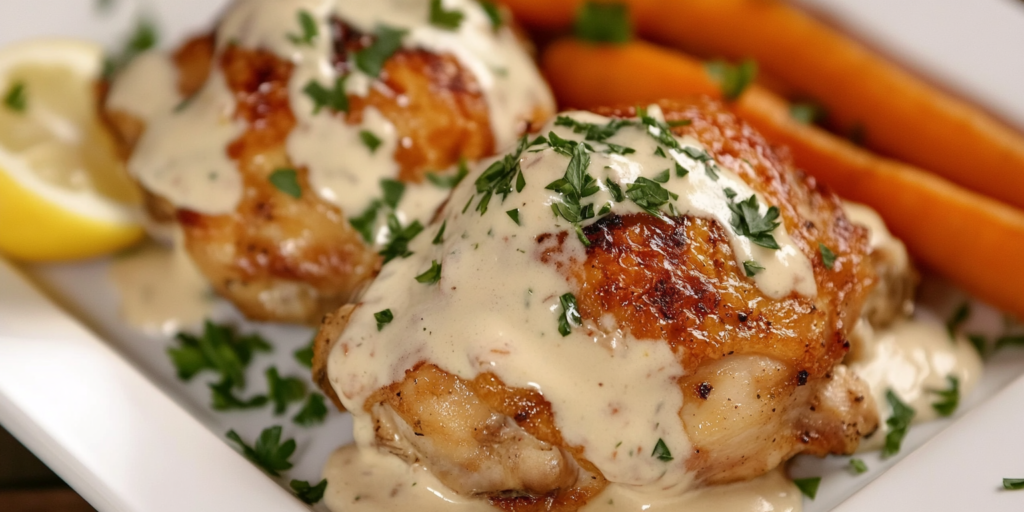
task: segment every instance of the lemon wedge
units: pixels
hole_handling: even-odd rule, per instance
[[[96,83],[103,67],[103,52],[99,46],[87,42],[64,40],[44,40],[13,45],[0,50],[0,252],[16,259],[31,261],[59,261],[94,257],[122,249],[138,241],[144,233],[139,212],[140,196],[117,156],[114,143],[97,116]]]

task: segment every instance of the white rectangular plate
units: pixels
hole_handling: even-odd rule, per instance
[[[333,411],[324,426],[301,429],[290,422],[295,406],[284,416],[274,418],[268,410],[220,414],[210,410],[206,375],[184,384],[177,378],[166,354],[170,339],[138,332],[118,319],[118,296],[108,275],[109,261],[29,267],[22,273],[0,260],[0,421],[101,511],[302,510],[306,507],[224,444],[224,433],[232,428],[251,441],[268,425],[280,424],[299,445],[289,477],[315,481],[330,451],[351,439],[350,417]],[[790,467],[794,476],[825,476],[816,501],[804,504],[807,512],[885,510],[1022,510],[1024,495],[999,490],[1002,477],[1024,477],[1024,437],[1018,435],[1024,419],[1024,380],[1012,381],[1024,372],[1024,351],[1003,351],[988,363],[985,377],[954,419],[913,427],[901,455],[882,462],[873,453],[864,456],[872,471],[856,478],[846,471],[847,458],[799,459]],[[1024,130],[1024,4],[1010,0],[801,0],[806,5],[937,82],[972,99]],[[186,0],[139,3],[116,0],[110,13],[98,15],[91,0],[6,0],[0,3],[0,45],[41,35],[93,39],[112,47],[142,14],[158,20],[164,44],[173,44],[189,33],[208,27],[225,1]],[[275,352],[255,357],[248,378],[263,383],[262,371],[275,364],[285,376],[309,373],[291,355],[311,337],[311,329],[244,322],[230,307],[218,306],[216,319],[236,324],[241,332],[257,330],[275,343]],[[922,314],[943,317],[964,298],[938,284],[925,291],[928,306]],[[978,305],[966,330],[996,336],[1003,328],[999,313]]]

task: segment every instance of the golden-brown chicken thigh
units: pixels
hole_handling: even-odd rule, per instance
[[[236,105],[230,117],[244,128],[224,149],[242,177],[242,197],[231,213],[211,214],[180,206],[157,193],[148,190],[148,208],[157,220],[177,222],[181,226],[187,251],[218,293],[233,302],[249,319],[315,323],[326,313],[349,301],[379,269],[381,259],[374,244],[349,223],[362,211],[346,211],[322,195],[311,179],[309,167],[296,165],[288,152],[288,139],[298,123],[292,102],[296,67],[288,57],[262,48],[245,47],[206,35],[186,43],[172,55],[183,107],[215,74],[222,77]],[[372,176],[369,169],[360,170],[374,183],[384,178],[415,184],[424,182],[426,172],[448,169],[462,159],[475,160],[493,153],[495,143],[488,102],[479,80],[454,55],[415,48],[399,48],[384,61],[382,69],[365,94],[348,94],[346,112],[333,113],[338,123],[359,126],[369,108],[392,125],[397,144],[392,157],[397,164],[397,175]],[[360,32],[337,18],[330,19],[331,65],[341,74],[354,72],[353,56],[373,45],[378,36]],[[107,107],[104,115],[122,140],[127,158],[146,129],[145,122],[130,113]],[[285,193],[269,179],[279,169],[295,169],[296,193]],[[521,122],[542,122],[550,113],[550,105],[542,97]],[[322,151],[341,161],[353,158],[345,144],[325,140]],[[355,189],[341,194],[365,194]]]
[[[545,139],[524,143],[510,158],[470,174],[439,213],[433,228],[441,228],[431,250],[428,236],[417,247],[423,257],[389,263],[362,303],[328,319],[318,336],[313,376],[337,403],[373,420],[376,446],[425,467],[453,489],[508,510],[576,510],[610,484],[647,485],[664,489],[732,482],[762,475],[796,454],[850,453],[879,423],[868,387],[840,363],[850,348],[848,338],[876,281],[865,229],[850,223],[837,196],[792,168],[790,161],[715,101],[696,99],[659,103],[660,119],[632,108],[598,109],[603,118],[576,112],[547,127]],[[747,248],[741,220],[678,212],[697,211],[712,202],[737,202],[744,186],[779,212],[777,253]],[[655,416],[676,398],[643,394],[664,379],[678,400],[670,418],[622,417],[653,401]],[[573,214],[559,205],[584,202],[594,196],[593,221],[576,230],[564,223]],[[602,445],[617,424],[654,438],[636,445]],[[485,194],[500,170],[509,171],[507,199]],[[411,278],[435,263],[440,283],[426,289]],[[371,314],[387,304],[396,319],[386,325]],[[632,459],[664,470],[649,477]],[[810,291],[798,285],[801,271],[814,281]],[[789,284],[781,292],[768,284],[776,277]],[[675,142],[662,135],[671,126]],[[787,265],[770,266],[788,256]]]

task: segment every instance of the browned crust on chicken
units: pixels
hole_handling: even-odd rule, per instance
[[[230,300],[250,319],[315,324],[325,314],[350,301],[378,271],[381,259],[348,223],[348,216],[363,212],[345,212],[321,199],[309,186],[306,168],[296,168],[302,195],[298,200],[279,192],[268,181],[269,174],[279,168],[294,168],[286,155],[285,142],[296,122],[286,92],[293,65],[269,52],[230,46],[215,60],[213,36],[191,39],[172,55],[179,72],[178,88],[186,97],[198,90],[208,77],[212,66],[219,66],[237,102],[235,117],[244,122],[248,129],[226,149],[243,176],[243,198],[233,214],[213,216],[176,208],[163,198],[147,193],[147,208],[156,221],[177,220],[183,228],[186,247],[201,271],[219,294]],[[478,159],[494,152],[487,103],[474,76],[451,55],[438,55],[419,50],[399,50],[385,64],[379,83],[366,97],[351,97],[349,114],[338,114],[339,122],[359,123],[366,107],[374,107],[395,126],[400,144],[394,156],[400,168],[398,179],[421,183],[427,171],[449,168],[461,158]],[[145,128],[142,122],[122,112],[107,111],[104,116],[118,135],[126,158]],[[372,43],[372,36],[362,35],[335,20],[333,36],[339,50],[357,50]],[[336,65],[342,69],[349,65],[342,58],[348,51],[339,51]],[[538,109],[535,121],[541,122],[549,113]]]
[[[346,305],[333,312],[326,314],[323,318],[319,329],[313,343],[312,376],[313,381],[335,405],[339,411],[345,411],[344,407],[330,382],[327,367],[330,354],[345,328],[355,307],[354,305]]]

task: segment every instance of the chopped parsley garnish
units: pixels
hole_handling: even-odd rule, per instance
[[[385,178],[380,181],[383,194],[382,200],[385,205],[389,206],[393,209],[397,207],[405,191],[405,184],[401,181]]]
[[[332,89],[328,89],[315,80],[310,80],[302,91],[314,102],[314,114],[319,113],[322,108],[326,107],[336,112],[348,112],[349,106],[348,98],[346,94],[344,83],[347,76],[339,76],[336,79]]]
[[[349,223],[361,236],[366,243],[373,243],[373,229],[375,225],[379,211],[384,204],[380,201],[375,199],[363,213],[356,217],[349,218]]]
[[[868,468],[866,464],[862,459],[856,458],[850,458],[848,467],[851,472],[855,474],[862,474],[868,471]]]
[[[587,247],[591,244],[584,234],[580,222],[594,217],[594,211],[593,204],[582,205],[581,200],[594,194],[600,190],[596,180],[587,172],[590,162],[590,156],[585,144],[562,140],[571,148],[571,157],[564,176],[548,184],[545,188],[559,192],[563,198],[561,202],[552,203],[551,207],[554,213],[572,224],[580,241]],[[549,137],[556,140],[557,136],[552,132]]]
[[[967,321],[971,314],[971,306],[969,302],[964,302],[956,309],[951,317],[947,320],[946,327],[950,339],[955,339],[956,334],[963,323]]]
[[[27,107],[27,103],[26,86],[24,82],[18,81],[9,88],[4,98],[4,103],[7,108],[16,112],[24,112]]]
[[[309,344],[293,352],[293,356],[298,363],[307,368],[311,368],[314,350],[315,337]]]
[[[819,104],[811,102],[795,102],[790,105],[789,112],[791,118],[801,124],[809,125],[816,124],[825,118],[825,109]]]
[[[562,311],[558,318],[558,331],[563,337],[568,336],[571,332],[572,327],[578,327],[582,325],[582,321],[577,304],[576,299],[572,293],[565,293],[559,299]]]
[[[970,334],[966,336],[968,340],[975,349],[980,357],[984,358],[987,354],[987,340],[985,336],[978,334]],[[1021,342],[1024,343],[1024,338],[1023,336]]]
[[[243,455],[272,476],[279,477],[281,471],[288,470],[293,466],[288,460],[297,448],[294,439],[289,439],[282,443],[280,439],[282,432],[282,426],[274,426],[263,430],[252,448],[233,430],[229,430],[226,437],[236,443],[241,447]]]
[[[887,458],[899,452],[901,447],[902,442],[916,413],[914,409],[902,402],[896,394],[890,388],[886,394],[887,401],[892,409],[892,414],[885,422],[890,429],[886,436],[884,446],[881,454],[883,458]]]
[[[457,30],[463,21],[464,15],[461,11],[455,10],[446,10],[442,4],[442,0],[431,0],[430,4],[429,19],[430,23],[435,26],[447,30]]]
[[[812,500],[815,499],[818,489],[820,485],[821,477],[810,477],[812,478],[793,479],[793,482],[803,494]]]
[[[368,130],[362,130],[359,132],[359,136],[364,145],[370,150],[371,154],[376,152],[382,143],[382,140],[378,137],[372,132]]]
[[[327,484],[326,478],[322,480],[317,484],[312,486],[306,481],[292,479],[289,486],[295,491],[295,495],[302,501],[307,504],[315,504],[322,500]]]
[[[443,238],[446,227],[446,220],[443,222],[441,227],[432,242],[433,245],[439,245],[443,243],[444,238]]]
[[[638,177],[633,183],[629,184],[625,193],[627,197],[644,210],[654,216],[662,216],[658,209],[668,203],[670,199],[673,200],[678,199],[678,195],[671,192],[666,189],[657,181],[642,177]],[[667,171],[665,175],[667,182]]]
[[[435,260],[432,260],[430,268],[414,278],[417,282],[430,285],[438,283],[441,277],[442,265]]]
[[[958,407],[960,397],[959,380],[956,376],[948,375],[947,380],[949,383],[949,388],[945,390],[928,390],[933,394],[935,394],[939,399],[931,404],[933,408],[940,416],[945,417],[951,416]]]
[[[296,424],[306,427],[311,427],[323,423],[326,417],[328,410],[325,404],[325,397],[318,393],[310,393],[305,404],[299,412],[291,420]]]
[[[436,186],[443,189],[451,189],[458,185],[465,177],[469,172],[465,159],[460,159],[457,173],[453,175],[445,175],[434,173],[427,173],[427,179]]]
[[[424,229],[419,221],[415,220],[407,226],[402,227],[397,217],[393,214],[389,214],[387,222],[389,230],[389,239],[387,243],[380,253],[384,258],[383,263],[386,263],[397,257],[405,258],[412,254],[408,249],[408,244]]]
[[[628,42],[632,36],[632,30],[629,18],[628,8],[626,4],[588,1],[582,5],[577,13],[574,26],[574,32],[576,37],[582,40],[597,43],[614,43],[619,44]]]
[[[747,277],[751,277],[755,276],[759,272],[764,270],[764,267],[759,264],[753,260],[748,260],[743,263],[744,270]]]
[[[476,193],[481,196],[476,208],[482,215],[486,213],[491,198],[495,195],[501,195],[502,201],[513,191],[513,181],[516,192],[521,192],[526,183],[520,167],[520,156],[529,143],[524,135],[520,140],[516,150],[491,164],[475,181]]]
[[[126,41],[120,55],[107,57],[104,62],[103,73],[104,78],[109,79],[117,72],[122,69],[132,60],[140,54],[150,49],[155,47],[158,41],[158,32],[154,23],[150,19],[142,18],[138,20],[134,30]]]
[[[297,12],[297,17],[301,30],[301,35],[291,34],[287,35],[288,39],[293,43],[297,45],[304,45],[313,46],[313,41],[318,35],[319,30],[314,18],[307,10],[302,9]]]
[[[635,149],[629,147],[623,146],[616,144],[605,142],[608,152],[621,155],[626,155],[630,154],[635,153]]]
[[[369,76],[374,78],[378,77],[385,63],[402,45],[402,39],[406,34],[407,30],[397,29],[382,24],[377,26],[373,43],[369,46],[357,52],[354,57],[356,67]]]
[[[1012,478],[1003,478],[1003,485],[1004,489],[1009,490],[1017,490],[1024,489],[1024,479]]]
[[[583,133],[585,140],[599,142],[603,142],[618,132],[622,127],[631,125],[630,120],[620,119],[613,119],[602,125],[578,121],[568,116],[558,116],[555,121],[556,126],[572,127],[574,133]]]
[[[723,189],[724,196],[725,195],[730,201],[733,200],[737,196],[737,192],[731,188],[727,187]]]
[[[609,178],[606,178],[605,182],[612,197],[615,202],[621,202],[625,200],[625,195],[621,189],[618,183],[616,183]]]
[[[782,223],[778,221],[779,213],[778,207],[770,206],[762,217],[759,211],[759,206],[756,194],[743,201],[728,204],[732,214],[731,223],[737,233],[750,239],[753,243],[763,247],[776,250],[780,247],[771,232]]]
[[[377,323],[378,332],[382,330],[384,326],[392,322],[394,318],[392,311],[390,309],[386,309],[373,314],[375,319]]]
[[[736,65],[721,60],[709,62],[705,66],[707,71],[719,84],[722,95],[726,101],[735,101],[755,79],[758,69],[757,63],[749,58]]]
[[[506,211],[506,213],[517,225],[521,226],[521,224],[519,214],[519,210],[517,209],[514,209]]]
[[[274,405],[274,415],[280,415],[284,413],[290,403],[299,402],[306,396],[306,388],[305,383],[301,379],[294,377],[281,377],[276,367],[272,366],[265,371],[268,387],[268,395]]]
[[[295,169],[282,168],[274,171],[269,175],[268,179],[272,185],[280,191],[296,199],[301,198],[302,194],[302,190],[298,182],[297,173]]]
[[[673,460],[673,456],[672,456],[670,451],[663,439],[659,438],[653,450],[651,456],[663,462],[668,462]]]
[[[232,380],[225,379],[220,382],[215,384],[208,384],[211,391],[211,406],[214,410],[221,411],[250,409],[255,408],[259,408],[267,404],[270,399],[264,395],[256,395],[248,399],[237,397],[234,393]]]
[[[652,178],[653,181],[664,184],[667,183],[670,177],[670,169],[665,169],[659,173]]]
[[[229,327],[205,321],[203,335],[197,336],[186,333],[177,333],[176,338],[180,346],[168,348],[168,353],[177,370],[178,378],[188,381],[204,369],[215,370],[223,380],[240,389],[245,385],[244,372],[255,352],[271,352],[272,346],[258,334],[239,336]]]
[[[496,3],[488,0],[480,0],[479,3],[493,26],[491,27],[496,30],[502,26],[503,22],[503,17],[500,9]]]
[[[1024,335],[1005,335],[997,338],[995,346],[995,350],[1001,349],[1005,347],[1014,346],[1024,346]]]
[[[824,266],[828,269],[833,269],[836,256],[833,251],[823,244],[819,243],[819,251],[822,258],[822,262]]]
[[[674,120],[666,121],[666,124],[670,127],[674,128],[677,127],[688,126],[692,124],[692,120],[686,119],[682,119],[680,120]]]
[[[664,158],[668,158],[666,154],[661,146],[657,146],[654,152],[655,155]]]

